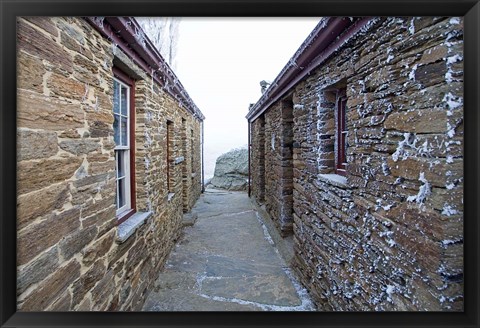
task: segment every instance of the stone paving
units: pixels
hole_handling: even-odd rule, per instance
[[[280,255],[259,216],[252,205],[246,193],[207,189],[195,206],[192,212],[198,214],[198,218],[194,224],[185,228],[185,233],[169,257],[143,307],[143,311],[314,311],[315,307],[311,301],[306,290],[298,283]]]

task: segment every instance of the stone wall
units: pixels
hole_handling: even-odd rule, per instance
[[[263,155],[265,152],[265,118],[262,114],[258,119],[251,123],[250,132],[251,138],[250,161],[250,182],[251,194],[253,198],[262,204],[265,202],[265,156]]]
[[[267,212],[271,215],[281,234],[284,236],[292,234],[293,230],[293,173],[292,164],[293,156],[292,152],[293,140],[293,124],[292,107],[290,103],[283,101],[274,106],[265,113],[265,154],[264,158],[265,168],[265,204]]]
[[[293,196],[294,210],[295,269],[322,310],[430,310],[463,310],[463,22],[461,18],[395,18],[375,19],[369,29],[364,29],[346,43],[329,59],[293,88],[294,142],[293,158],[294,186]],[[345,87],[347,95],[347,175],[343,177],[335,174],[335,96],[330,90]],[[252,146],[252,158],[265,156],[265,163],[275,161],[278,156],[270,151],[270,136],[266,133],[264,155],[258,146]],[[280,123],[278,102],[265,113],[267,125],[273,127]],[[273,195],[266,198],[266,206],[278,206]],[[267,187],[275,176],[267,164]],[[258,182],[252,181],[253,197],[258,197]],[[254,127],[252,145],[262,138]],[[258,178],[252,163],[252,180]]]
[[[120,311],[140,310],[146,296],[181,230],[182,212],[190,210],[201,192],[200,171],[200,122],[158,85],[117,47],[104,38],[85,21],[77,18],[18,18],[17,137],[17,227],[17,307],[19,311],[67,310],[88,311]],[[116,193],[113,125],[113,64],[135,78],[135,156],[136,196],[137,212],[153,213],[130,237],[121,241],[118,236],[115,200]],[[174,194],[169,197],[167,188],[166,125],[168,119],[173,122],[172,177]]]

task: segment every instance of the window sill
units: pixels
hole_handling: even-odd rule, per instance
[[[139,227],[145,223],[148,218],[152,215],[152,212],[137,212],[129,218],[118,226],[116,242],[120,244],[126,241],[137,229]]]
[[[321,181],[334,185],[341,188],[348,188],[347,178],[344,176],[336,174],[319,174],[318,177]]]
[[[167,199],[169,203],[171,200],[172,200],[175,195],[175,193],[168,193]]]

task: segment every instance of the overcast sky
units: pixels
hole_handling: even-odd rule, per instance
[[[217,157],[231,149],[247,145],[247,122],[245,118],[250,103],[255,103],[261,96],[259,81],[264,80],[272,82],[316,25],[320,18],[290,18],[182,18],[180,25],[180,34],[178,45],[176,74],[193,100],[206,117],[205,124],[205,178],[213,176],[215,161]]]

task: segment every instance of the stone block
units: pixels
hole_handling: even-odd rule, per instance
[[[20,128],[17,131],[17,159],[18,161],[34,159],[41,159],[50,157],[54,155],[58,152],[57,139],[57,133],[45,131],[47,132],[34,131],[26,129]]]
[[[43,188],[55,183],[62,182],[71,178],[72,178],[75,172],[81,165],[82,159],[77,157],[73,157],[69,158],[62,158],[42,159],[38,161],[23,161],[18,163],[17,168],[17,183],[18,193],[21,194],[29,192]]]
[[[55,273],[41,283],[25,300],[18,310],[23,311],[41,311],[46,309],[51,303],[59,298],[72,283],[72,282],[80,277],[80,265],[76,260],[72,260],[65,265],[58,269],[57,269]]]
[[[60,183],[47,188],[44,188],[40,190],[26,194],[18,196],[17,201],[17,229],[22,229],[33,221],[47,214],[49,214],[55,210],[61,209],[68,199],[69,193],[68,183]]]
[[[58,36],[58,30],[54,24],[53,23],[50,17],[34,16],[26,16],[21,18],[31,23],[38,27],[39,27],[53,36],[56,37]]]
[[[47,86],[50,90],[53,95],[65,98],[69,100],[73,100],[82,101],[83,97],[86,95],[87,87],[84,83],[79,82],[75,80],[70,77],[66,77],[61,74],[54,73],[50,75],[47,81]]]
[[[416,110],[405,112],[398,112],[390,114],[385,121],[384,125],[386,129],[394,129],[399,131],[415,133],[447,133],[447,114],[445,110],[437,109],[424,109],[422,110]]]
[[[19,90],[17,94],[17,127],[24,127],[34,129],[41,129],[53,131],[61,131],[76,128],[80,128],[84,126],[84,115],[79,104],[73,104],[69,102],[46,96],[22,90]]]
[[[131,248],[128,252],[127,258],[126,261],[128,268],[129,273],[132,270],[146,257],[147,249],[145,241],[143,238],[137,239],[137,242]]]
[[[93,138],[106,138],[110,136],[113,136],[113,128],[111,124],[100,121],[95,121],[90,123],[89,128],[90,136]]]
[[[49,311],[63,312],[70,311],[72,306],[71,301],[72,303],[72,297],[69,291],[65,290],[61,296],[48,308],[48,312]]]
[[[17,268],[17,295],[21,295],[28,287],[45,279],[51,274],[56,271],[59,265],[59,260],[57,247],[53,247],[43,253],[37,258],[26,265],[22,267]]]
[[[418,181],[421,172],[423,172],[426,180],[433,186],[444,187],[448,184],[453,182],[463,177],[463,160],[453,160],[453,163],[448,163],[444,160],[426,160],[426,159],[410,157],[404,160],[399,160],[395,163],[390,157],[387,161],[387,163],[393,176],[406,178],[411,180]]]
[[[22,50],[40,58],[48,61],[64,73],[73,73],[73,60],[69,53],[63,49],[60,45],[56,43],[53,37],[48,37],[36,28],[28,24],[23,19],[19,19],[17,25],[17,49]]]
[[[59,243],[60,252],[65,260],[68,260],[77,253],[78,253],[96,237],[98,230],[96,226],[90,226],[92,227],[85,228],[75,232],[70,235],[63,238]]]
[[[100,280],[92,290],[92,302],[94,303],[93,310],[99,310],[100,306],[114,293],[115,287],[115,283],[114,278],[115,276],[113,270],[108,270],[101,280]]]
[[[82,251],[83,258],[82,260],[85,265],[90,265],[106,254],[107,254],[114,244],[114,239],[116,234],[116,230],[112,230],[103,237]]]
[[[101,144],[96,140],[84,139],[76,139],[72,140],[66,140],[59,143],[60,148],[77,156],[90,153],[96,151],[97,151],[101,148]]]
[[[30,225],[18,233],[17,246],[17,264],[20,265],[27,263],[38,255],[59,242],[61,238],[72,233],[79,228],[80,224],[79,216],[81,211],[77,208],[73,208],[57,214],[52,214],[46,219],[38,223]]]
[[[74,64],[78,66],[88,70],[91,74],[97,74],[99,71],[98,67],[101,66],[96,63],[96,62],[84,57],[80,55],[76,55],[74,58]]]
[[[434,63],[437,61],[441,60],[445,60],[447,56],[448,49],[445,45],[441,44],[425,50],[419,62],[419,64],[427,64]]]
[[[112,216],[112,209],[115,205],[114,195],[110,196],[112,197],[107,197],[100,200],[90,201],[86,203],[82,212],[82,219],[86,219],[85,224],[91,224],[91,222],[96,222],[94,223],[100,224],[100,219],[105,219],[107,222],[117,216],[115,215]],[[91,216],[94,214],[98,216],[95,217]],[[105,212],[102,210],[106,210]]]
[[[43,93],[43,77],[46,71],[42,64],[41,60],[26,53],[22,51],[17,51],[17,88],[29,90],[34,91],[39,93]]]
[[[461,243],[451,244],[445,246],[444,255],[444,260],[442,264],[442,274],[446,276],[448,280],[455,281],[463,281],[464,265],[464,256],[463,258],[464,250],[464,246],[462,242]]]
[[[76,306],[93,287],[99,281],[105,276],[106,268],[102,261],[97,261],[92,265],[88,271],[82,275],[79,279],[74,282],[72,292],[73,290],[73,306]]]
[[[439,61],[441,62],[426,64],[428,65],[418,67],[415,72],[415,81],[419,81],[423,87],[431,86],[445,81],[445,75],[447,72],[446,61]]]

